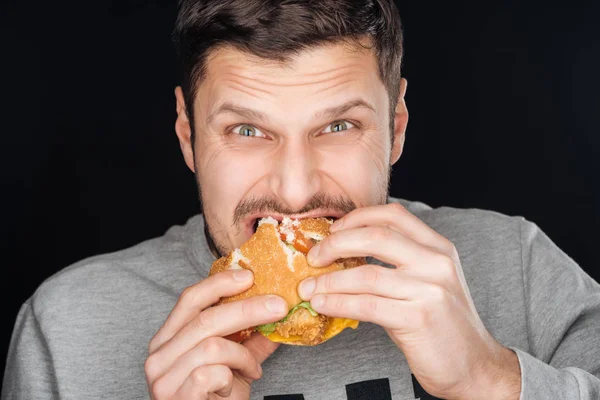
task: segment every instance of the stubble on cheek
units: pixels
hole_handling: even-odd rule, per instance
[[[205,200],[199,179],[196,173],[196,182],[198,187],[199,197],[201,205],[201,211],[203,215],[205,226],[205,232],[208,236],[206,239],[215,246],[219,256],[222,256],[229,253],[230,249],[223,244],[228,242],[228,235],[221,219],[214,210],[211,202]],[[235,233],[239,235],[239,232]]]
[[[391,168],[389,162],[389,152],[382,138],[388,138],[382,132],[376,133],[374,132],[370,135],[366,135],[364,140],[359,143],[359,152],[362,156],[361,167],[366,167],[370,170],[368,178],[372,180],[373,184],[369,187],[373,192],[372,199],[378,204],[386,204],[388,200],[390,179],[391,177]]]
[[[210,196],[218,196],[223,180],[219,178],[219,174],[211,172],[211,168],[217,168],[214,160],[218,159],[221,152],[225,150],[227,146],[220,145],[216,140],[197,143],[198,147],[203,149],[203,151],[196,151],[194,168],[196,184],[202,212],[205,223],[205,232],[210,236],[206,239],[213,244],[220,255],[228,254],[230,250],[225,244],[229,242],[229,238],[228,231],[216,207],[219,207],[218,198],[210,198]],[[234,235],[239,235],[242,228],[238,226]],[[198,162],[202,159],[202,163]]]

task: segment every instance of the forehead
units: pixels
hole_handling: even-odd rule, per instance
[[[277,81],[284,81],[288,78],[301,78],[308,75],[326,74],[336,71],[341,67],[361,69],[376,72],[377,64],[374,52],[366,41],[361,42],[339,42],[329,43],[304,49],[296,53],[285,56],[285,61],[260,57],[240,50],[231,46],[225,46],[211,52],[207,58],[206,70],[208,79],[218,77],[228,73],[239,73],[243,75],[247,72],[253,75],[268,76],[277,83]]]
[[[358,96],[371,97],[373,103],[386,91],[380,78],[377,60],[373,50],[359,43],[336,43],[319,46],[301,51],[291,56],[285,63],[263,58],[229,47],[225,47],[215,51],[207,58],[205,78],[198,89],[198,105],[204,110],[233,97],[240,102],[252,102],[256,105],[297,105],[300,101],[311,105],[328,101],[334,102]]]

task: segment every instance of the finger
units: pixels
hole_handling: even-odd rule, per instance
[[[422,264],[424,260],[431,258],[432,250],[387,227],[379,226],[368,226],[343,230],[329,236],[313,248],[307,255],[309,264],[316,267],[330,264],[340,258],[371,256],[389,264],[397,266],[404,264]]]
[[[328,273],[320,276],[305,279],[298,287],[298,293],[302,299],[310,301],[313,295],[318,294],[340,293],[349,294],[368,294],[401,300],[409,300],[416,299],[422,292],[426,283],[408,275],[400,270],[375,265],[367,264],[355,268]]]
[[[164,324],[155,335],[150,343],[149,350],[150,354],[154,353],[161,345],[170,339],[184,326],[203,310],[215,303],[222,297],[232,296],[248,289],[253,284],[253,279],[252,272],[248,270],[238,270],[236,271],[227,271],[213,275],[184,290],[178,301]]]
[[[241,344],[247,348],[259,364],[262,364],[269,356],[275,352],[278,347],[279,347],[280,343],[273,342],[268,339],[261,334],[256,332]]]
[[[284,299],[277,296],[259,296],[224,304],[206,309],[195,317],[168,341],[164,343],[158,351],[148,357],[147,362],[150,366],[154,365],[158,371],[151,368],[151,372],[160,376],[173,365],[176,359],[209,337],[218,336],[222,337],[247,328],[278,321],[287,315],[288,306]]]
[[[209,365],[197,368],[188,376],[172,398],[174,400],[180,400],[199,399],[204,400],[209,399],[209,395],[213,393],[227,398],[231,393],[233,386],[233,376],[232,372],[228,367],[221,365]]]
[[[389,329],[402,329],[403,327],[410,326],[410,317],[412,314],[412,303],[404,301],[392,299],[366,294],[320,294],[314,296],[311,302],[313,309],[317,312],[321,314],[333,317],[347,318],[361,321],[374,323]]]
[[[417,242],[430,247],[447,254],[451,254],[454,247],[450,241],[438,233],[405,208],[400,203],[392,203],[385,205],[357,208],[332,224],[330,228],[331,233],[337,232],[341,230],[350,229],[365,226],[373,226],[377,225],[386,226],[408,237]]]
[[[207,365],[224,365],[233,370],[237,370],[241,376],[245,377],[252,381],[260,378],[262,374],[261,368],[258,362],[247,348],[239,344],[220,337],[212,337],[205,340],[176,360],[172,367],[159,377],[155,377],[149,376],[149,379],[156,382],[156,385],[163,394],[171,390],[171,394],[182,385],[186,378],[197,368]]]

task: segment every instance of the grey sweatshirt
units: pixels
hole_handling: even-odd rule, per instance
[[[206,277],[214,259],[205,240],[202,216],[195,216],[184,226],[173,226],[164,236],[147,241],[126,250],[87,259],[65,269],[48,279],[21,308],[12,337],[2,391],[2,399],[121,399],[148,398],[144,369],[149,341],[166,319],[183,289]],[[432,209],[421,203],[398,200],[426,223],[453,242],[457,248],[475,305],[486,327],[498,341],[516,351],[522,371],[522,399],[600,400],[600,286],[533,224],[519,217],[508,217],[493,212],[447,208]],[[281,346],[263,365],[264,376],[253,384],[251,399],[282,400],[347,399],[351,400],[432,399],[414,379],[403,355],[379,326],[362,322],[356,330],[346,330],[332,340],[315,347]]]

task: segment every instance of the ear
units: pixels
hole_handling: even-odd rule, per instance
[[[405,140],[405,135],[408,122],[409,116],[405,100],[405,96],[407,88],[407,80],[402,77],[400,84],[400,91],[394,119],[394,142],[391,153],[390,161],[390,165],[396,164],[402,153]]]
[[[191,129],[189,120],[186,113],[186,107],[182,90],[180,86],[177,86],[175,90],[177,118],[175,124],[175,130],[180,143],[180,147],[186,164],[191,171],[194,172],[194,154],[191,139]]]

